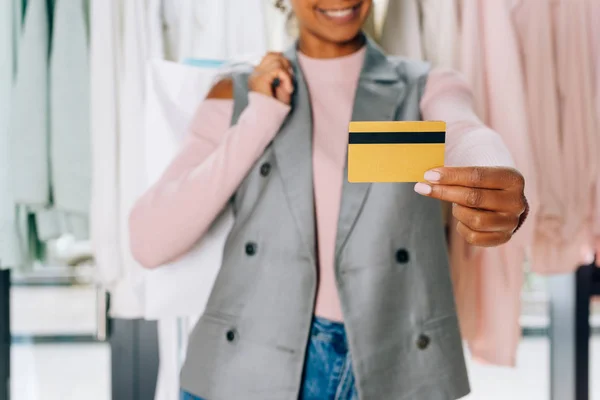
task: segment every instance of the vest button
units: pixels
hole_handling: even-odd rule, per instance
[[[416,344],[418,348],[418,349],[423,350],[427,349],[431,341],[429,337],[427,335],[421,334],[418,338]]]
[[[407,250],[403,249],[399,249],[396,253],[396,258],[397,262],[401,264],[405,264],[408,263],[409,259],[409,254]]]
[[[236,335],[234,330],[230,330],[226,332],[226,337],[227,341],[232,342],[235,340]]]
[[[261,176],[266,177],[268,176],[271,170],[271,164],[268,162],[264,162],[266,163],[263,163],[260,169],[260,172]]]
[[[252,242],[248,242],[245,246],[245,251],[248,256],[252,256],[256,254],[257,250],[257,246],[256,244]]]

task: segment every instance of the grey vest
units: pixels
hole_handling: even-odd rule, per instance
[[[223,263],[205,312],[191,335],[187,357],[181,376],[183,389],[208,400],[296,400],[300,390],[305,354],[314,308],[317,280],[312,168],[312,125],[308,91],[294,49],[285,53],[295,67],[296,87],[291,111],[277,136],[245,178],[234,196],[235,225],[226,243]],[[469,387],[450,277],[440,203],[413,193],[413,184],[351,184],[344,178],[335,254],[336,276],[360,400],[453,400],[469,394]],[[354,104],[353,121],[420,120],[419,102],[428,76],[428,66],[422,63],[387,57],[370,41]],[[247,72],[235,73],[235,122],[247,103]],[[270,164],[270,171],[260,171],[265,162]]]

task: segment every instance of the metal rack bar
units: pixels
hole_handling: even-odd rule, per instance
[[[153,399],[155,395],[159,361],[158,352],[158,341],[157,326],[155,322],[139,320],[111,319],[109,340],[111,347],[112,400],[142,400]]]
[[[594,264],[578,268],[577,273],[550,277],[551,313],[551,325],[550,329],[551,351],[550,379],[552,400],[589,400],[590,396],[589,374],[590,370],[590,339],[592,331],[590,323],[591,300],[593,296],[600,295],[600,268]]]
[[[10,270],[2,270],[0,273],[0,400],[10,400],[10,364],[11,360],[10,353],[11,342],[10,325]]]

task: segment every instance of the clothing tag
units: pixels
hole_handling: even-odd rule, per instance
[[[425,172],[433,168],[444,166],[446,123],[439,121],[401,121],[397,122],[351,122],[349,128],[348,165],[348,181],[352,183],[367,182],[418,182],[423,181]]]

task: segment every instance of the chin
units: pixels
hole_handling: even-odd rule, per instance
[[[354,30],[349,32],[334,32],[328,31],[327,35],[323,35],[323,38],[330,42],[340,44],[345,44],[354,40],[357,36],[361,34],[361,30]]]
[[[319,6],[318,5],[313,8],[312,13],[308,13],[312,22],[308,25],[312,25],[314,29],[321,32],[320,36],[329,41],[333,42],[342,43],[350,41],[354,39],[360,34],[363,24],[367,18],[371,7],[371,2],[366,0],[355,0],[354,4],[347,2],[344,3]]]

